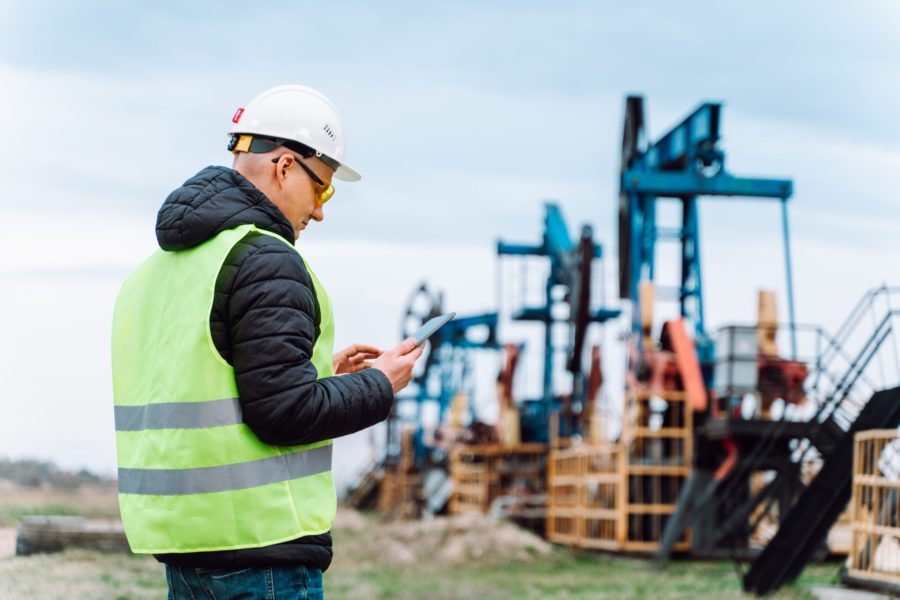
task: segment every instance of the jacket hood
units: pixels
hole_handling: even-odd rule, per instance
[[[156,225],[157,240],[162,249],[168,251],[184,250],[199,245],[222,231],[246,224],[254,224],[258,227],[277,234],[292,242],[294,238],[293,229],[285,216],[263,193],[237,171],[222,166],[209,166],[188,180],[169,195],[159,210]]]

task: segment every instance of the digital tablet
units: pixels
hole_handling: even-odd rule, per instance
[[[416,340],[416,347],[417,347],[424,343],[427,339],[444,325],[456,316],[455,312],[445,313],[431,319],[424,324],[410,336]]]

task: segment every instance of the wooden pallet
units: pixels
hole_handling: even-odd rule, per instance
[[[900,544],[897,540],[900,535],[900,438],[896,429],[861,431],[854,436],[853,474],[850,529],[851,533],[849,557],[848,574],[852,579],[896,586],[900,589]]]
[[[399,518],[408,519],[418,518],[422,501],[421,497],[422,479],[421,475],[398,469],[386,469],[382,478],[379,491],[378,504],[379,511]]]
[[[675,512],[680,492],[690,473],[693,449],[693,411],[688,393],[672,391],[654,394],[648,391],[631,392],[626,403],[626,420],[623,424],[622,441],[626,450],[626,473],[623,481],[627,486],[627,503],[622,510],[627,513],[624,551],[654,552],[657,548],[668,518]],[[689,535],[676,544],[675,550],[683,550],[689,546]],[[659,410],[657,404],[661,399],[665,404],[664,410]]]
[[[621,475],[624,467],[622,445],[607,443],[599,445],[573,447],[552,453],[548,469],[549,493],[547,527],[547,536],[551,541],[577,547],[616,550],[624,540],[624,513],[621,509],[625,501],[624,488],[621,484]]]
[[[453,481],[453,492],[450,498],[449,507],[450,514],[486,514],[496,498],[524,491],[534,494],[543,492],[545,486],[546,448],[545,444],[529,443],[512,445],[491,444],[487,445],[459,445],[450,454],[450,475]]]
[[[548,466],[548,505],[547,536],[551,541],[575,547],[630,552],[654,552],[658,546],[666,521],[675,510],[681,489],[690,472],[692,456],[692,411],[687,394],[672,392],[662,394],[666,409],[661,410],[649,392],[636,392],[629,395],[622,436],[619,442],[576,446],[552,451]],[[676,546],[677,550],[688,549],[690,540],[686,535]]]

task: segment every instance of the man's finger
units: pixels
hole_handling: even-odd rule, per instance
[[[399,354],[404,355],[409,353],[416,347],[416,342],[415,338],[410,337],[405,340],[398,346]]]
[[[410,352],[405,355],[405,357],[410,359],[414,362],[423,354],[425,347],[424,343],[414,349]]]
[[[351,364],[357,364],[362,362],[373,358],[377,358],[378,355],[369,353],[359,353],[349,358]]]
[[[356,352],[369,354],[380,355],[383,351],[379,348],[371,345],[363,344],[355,344],[354,348]]]

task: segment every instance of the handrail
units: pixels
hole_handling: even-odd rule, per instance
[[[895,292],[900,292],[900,288],[883,286],[868,291],[858,303],[835,337],[828,335],[823,328],[815,326],[796,326],[795,330],[812,329],[816,335],[825,341],[825,349],[816,357],[815,366],[814,390],[818,391],[822,376],[831,385],[824,400],[818,407],[815,414],[807,421],[811,425],[808,437],[810,441],[792,461],[800,464],[814,446],[812,441],[818,437],[825,423],[830,418],[843,431],[847,431],[852,424],[858,411],[848,411],[846,402],[857,385],[862,382],[874,392],[875,386],[865,374],[866,369],[893,330],[892,320],[900,311],[892,308],[890,302],[885,315],[868,337],[860,350],[852,358],[844,348],[844,344],[866,311],[870,309],[877,298]],[[758,467],[763,457],[770,453],[775,443],[789,422],[786,410],[775,426],[759,439],[747,459],[738,463],[738,469],[727,478],[719,492],[725,498],[754,470]],[[837,378],[832,371],[834,364],[839,357],[849,364]],[[769,495],[761,513],[769,513],[775,497]],[[709,509],[711,505],[705,502],[708,498],[703,498],[695,514],[699,514]],[[846,420],[845,424],[837,419]]]
[[[827,420],[843,405],[859,376],[880,348],[892,330],[890,324],[893,317],[900,314],[900,310],[890,310],[881,322],[875,332],[871,335],[845,375],[842,381],[847,382],[855,368],[858,374],[847,385],[839,386],[844,388],[841,399],[836,402],[826,401],[808,422],[812,424],[808,438],[810,442],[806,446],[796,458],[792,459],[794,463],[801,463],[806,456],[814,446],[812,442],[818,435]],[[771,449],[772,443],[785,425],[783,417],[769,434],[761,438],[751,454],[751,459],[745,463],[741,478],[732,479],[733,484],[742,479],[758,465],[761,457]],[[759,514],[768,514],[775,500],[775,496],[770,496],[766,501]],[[848,418],[848,425],[846,429],[835,419],[830,419],[837,424],[842,431],[848,431],[856,417]],[[827,406],[834,406],[824,419],[820,418]],[[764,441],[768,442],[762,448]]]
[[[836,389],[834,394],[823,403],[815,416],[820,417],[829,406],[834,407],[825,417],[829,417],[847,397],[858,379],[891,331],[891,318],[897,313],[891,311],[883,318],[849,367]],[[834,400],[840,392],[840,398],[836,401]]]

